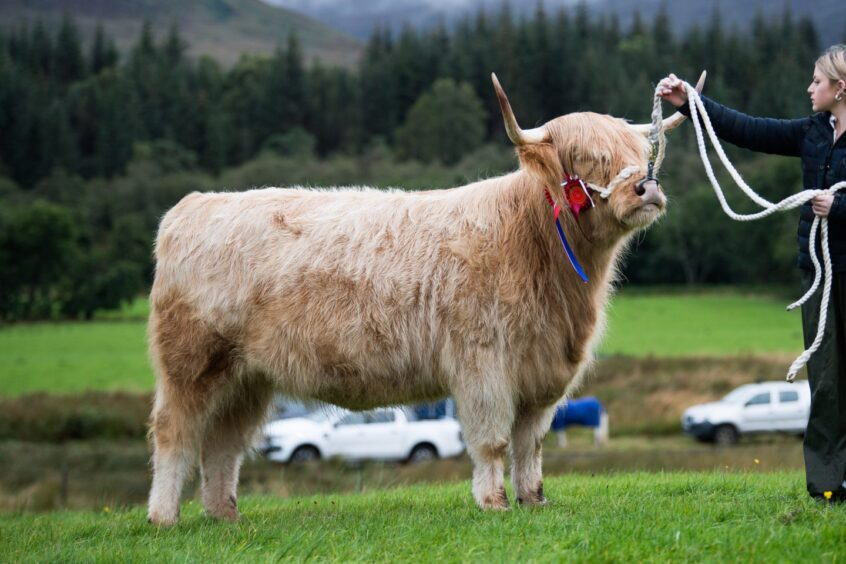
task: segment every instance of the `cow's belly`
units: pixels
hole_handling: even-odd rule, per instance
[[[448,395],[448,390],[432,373],[411,363],[403,365],[397,362],[390,364],[378,361],[362,362],[350,359],[344,360],[336,356],[324,357],[317,356],[312,360],[286,370],[267,369],[279,390],[292,397],[315,399],[352,409],[360,410],[380,406],[416,403],[438,399]]]
[[[245,358],[249,370],[268,374],[281,392],[295,397],[315,399],[354,409],[428,401],[448,395],[447,386],[435,363],[432,345],[422,327],[412,328],[410,321],[400,318],[393,321],[402,325],[390,339],[360,327],[357,320],[340,316],[334,323],[319,323],[302,320],[298,323],[277,319],[275,323],[254,323],[250,335],[245,342]]]

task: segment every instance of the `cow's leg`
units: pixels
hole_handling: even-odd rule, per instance
[[[542,467],[542,445],[544,437],[550,428],[555,411],[555,405],[547,407],[525,408],[518,413],[513,428],[511,442],[511,455],[512,461],[511,478],[517,500],[521,505],[542,505],[547,503],[543,490]]]
[[[474,464],[473,477],[473,496],[481,509],[508,510],[509,504],[504,485],[504,458],[507,453],[509,435],[513,420],[513,405],[508,395],[496,393],[492,386],[479,384],[480,389],[469,391],[465,393],[456,392],[456,400],[462,423],[462,429],[469,454]]]
[[[156,396],[150,423],[150,435],[153,445],[153,477],[148,506],[148,520],[154,524],[166,526],[174,524],[178,520],[180,498],[184,482],[195,467],[205,426],[226,389],[232,387],[226,385],[232,378],[232,344],[208,327],[178,295],[162,295],[154,289],[151,299],[152,311],[149,324],[151,357],[157,376]]]
[[[155,525],[169,526],[178,522],[180,498],[184,482],[195,466],[199,445],[197,432],[202,425],[202,414],[192,405],[183,405],[179,394],[160,382],[157,390],[155,403],[150,426],[150,434],[153,444],[153,476],[148,508],[148,520]]]
[[[238,519],[237,500],[237,489],[239,470],[245,452],[253,444],[256,431],[264,419],[274,391],[269,381],[261,377],[249,378],[232,393],[227,396],[232,399],[221,404],[220,409],[208,424],[202,442],[201,463],[203,503],[207,514],[211,517],[233,521]]]

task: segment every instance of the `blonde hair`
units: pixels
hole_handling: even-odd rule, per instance
[[[832,46],[825,50],[814,64],[833,82],[840,80],[846,81],[846,44],[838,44]]]

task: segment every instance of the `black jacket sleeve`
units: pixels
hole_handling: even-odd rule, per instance
[[[720,138],[740,147],[760,152],[790,156],[800,156],[802,141],[810,118],[788,120],[768,118],[753,117],[723,106],[702,95],[702,100],[715,131]],[[685,115],[690,116],[689,102],[677,109]],[[703,135],[707,135],[703,123]]]

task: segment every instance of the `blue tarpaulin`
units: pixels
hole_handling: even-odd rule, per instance
[[[571,399],[557,407],[552,424],[552,431],[558,431],[572,425],[581,425],[591,427],[598,427],[600,423],[600,416],[604,412],[604,408],[597,398],[592,396],[578,399]]]

